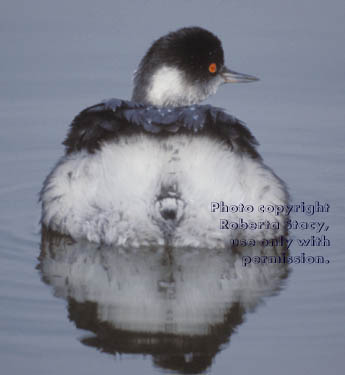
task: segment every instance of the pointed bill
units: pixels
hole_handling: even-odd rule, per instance
[[[257,77],[250,75],[237,72],[231,70],[224,66],[224,67],[220,73],[223,78],[225,83],[245,83],[257,81],[259,80]]]

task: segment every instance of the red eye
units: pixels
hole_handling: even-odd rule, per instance
[[[210,73],[215,73],[217,71],[217,67],[216,63],[211,63],[208,68]]]

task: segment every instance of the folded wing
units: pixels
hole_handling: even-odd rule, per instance
[[[73,120],[68,134],[64,142],[67,154],[83,150],[93,153],[100,149],[102,143],[114,140],[122,136],[136,134],[140,132],[162,136],[177,133],[201,135],[206,134],[211,137],[215,137],[225,142],[236,152],[245,153],[256,159],[260,158],[256,148],[258,143],[247,127],[239,120],[219,108],[208,105],[198,105],[168,108],[161,108],[139,104],[134,102],[117,99],[111,99],[85,109]]]

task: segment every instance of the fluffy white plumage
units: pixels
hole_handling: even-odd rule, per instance
[[[242,203],[256,207],[260,204],[285,204],[287,196],[283,183],[259,160],[235,153],[222,143],[207,137],[176,135],[159,142],[154,138],[144,135],[124,137],[118,142],[107,143],[95,154],[80,152],[63,157],[49,176],[42,192],[43,213],[42,221],[47,227],[75,238],[86,238],[91,241],[131,247],[163,245],[166,239],[165,222],[161,215],[157,198],[163,185],[177,185],[180,198],[176,197],[177,216],[182,218],[169,239],[172,246],[185,246],[214,248],[227,246],[230,239],[239,237],[238,230],[219,230],[219,218],[228,218],[235,221],[241,217],[248,221],[280,221],[281,231],[264,230],[244,231],[239,235],[244,238],[271,238],[284,234],[283,218],[269,213],[237,213],[229,214],[211,213],[210,208],[211,201],[223,201],[230,205]]]
[[[134,79],[133,102],[109,101],[110,105],[96,105],[82,112],[72,123],[72,129],[68,137],[66,153],[47,178],[41,193],[42,207],[42,222],[46,227],[75,238],[85,238],[91,241],[127,247],[160,246],[224,248],[235,238],[259,239],[276,237],[284,234],[284,217],[262,212],[222,214],[210,211],[211,202],[223,201],[230,205],[283,205],[287,203],[287,194],[283,182],[262,162],[255,149],[255,140],[247,129],[237,120],[219,110],[202,109],[203,122],[197,112],[170,111],[170,107],[183,107],[198,103],[216,92],[221,83],[255,81],[255,77],[229,70],[224,64],[224,55],[220,40],[212,33],[198,27],[190,27],[170,33],[154,42],[140,63]],[[247,222],[280,221],[280,230],[267,229],[242,231],[219,229],[219,218],[236,221],[241,218]],[[140,107],[141,114],[136,116],[134,111]],[[165,112],[153,107],[167,107]],[[164,112],[164,116],[157,116],[158,111]],[[96,134],[104,136],[99,141]],[[118,106],[122,115],[117,114]]]

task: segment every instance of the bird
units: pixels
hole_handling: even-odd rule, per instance
[[[83,239],[100,244],[131,248],[163,246],[203,248],[227,248],[236,238],[259,240],[275,238],[285,233],[283,217],[275,215],[273,210],[257,210],[258,206],[285,206],[289,199],[286,185],[265,163],[257,150],[258,142],[244,123],[221,108],[201,103],[226,83],[258,81],[257,77],[232,71],[225,64],[222,43],[218,37],[203,27],[185,27],[169,33],[154,41],[140,62],[134,74],[134,86],[131,100],[112,98],[84,109],[73,119],[64,143],[65,153],[46,178],[40,193],[42,228],[68,236],[76,240]],[[244,230],[243,222],[276,223],[273,227],[262,226],[256,230]],[[230,229],[222,224],[225,219],[230,225]]]

